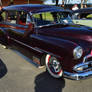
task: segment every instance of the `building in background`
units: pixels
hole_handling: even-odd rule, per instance
[[[43,4],[43,1],[41,0],[1,0],[2,4],[2,6],[7,6],[11,4],[10,2],[13,2],[14,5],[19,4],[29,4],[27,3],[36,4]]]

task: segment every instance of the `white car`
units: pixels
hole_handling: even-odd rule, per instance
[[[82,8],[84,9],[80,9],[73,11],[72,18],[73,22],[76,24],[86,25],[87,26],[92,27],[92,8]]]

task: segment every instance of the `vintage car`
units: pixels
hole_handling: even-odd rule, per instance
[[[92,7],[90,8],[86,8],[80,9],[73,11],[72,17],[73,21],[75,24],[79,24],[87,26],[92,27]]]
[[[49,74],[55,78],[59,78],[64,77],[76,80],[84,79],[92,76],[92,29],[89,27],[73,24],[73,23],[70,16],[70,11],[62,9],[62,8],[54,6],[43,5],[33,4],[25,4],[23,5],[19,5],[9,6],[2,9],[0,13],[1,17],[0,18],[0,40],[3,45],[9,45],[17,43],[17,44],[23,46],[21,47],[27,48],[27,50],[31,52],[32,51],[38,56],[40,57],[40,61],[37,63],[42,66],[46,66],[46,70],[50,73]]]

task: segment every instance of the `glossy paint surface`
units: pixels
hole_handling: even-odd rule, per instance
[[[39,27],[35,27],[35,24],[32,30],[30,30],[30,26],[32,25],[27,25],[25,26],[17,24],[10,24],[6,22],[0,23],[1,28],[0,30],[1,32],[5,32],[6,35],[7,33],[7,38],[9,42],[10,40],[9,44],[14,44],[15,42],[22,45],[23,46],[29,50],[32,49],[36,55],[42,57],[43,55],[50,54],[54,56],[61,61],[64,61],[60,63],[63,65],[63,69],[69,72],[74,72],[73,69],[73,67],[77,64],[84,61],[83,60],[84,56],[90,53],[90,51],[92,48],[92,29],[88,27],[84,26],[77,25],[73,24],[57,24],[45,26]],[[20,11],[22,10],[28,12],[30,15],[30,11],[32,13],[38,13],[50,11],[52,12],[52,11],[56,12],[54,11],[70,12],[54,6],[36,5],[18,5],[16,6],[11,6],[3,8],[3,10],[8,11],[13,10]],[[80,59],[76,60],[74,59],[73,55],[73,51],[77,46],[81,46],[83,49],[83,55]],[[4,36],[6,36],[5,34]]]
[[[21,5],[11,6],[3,8],[3,10],[20,10],[21,11],[22,10],[27,12],[31,12],[32,14],[35,13],[48,12],[46,11],[50,12],[53,11],[51,12],[57,11],[61,11],[68,12],[70,10],[65,10],[60,7],[53,6],[47,5],[33,4],[23,4],[25,5]]]

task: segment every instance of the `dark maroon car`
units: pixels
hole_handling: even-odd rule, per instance
[[[13,44],[15,43],[19,44],[24,47],[28,48],[28,50],[31,50],[35,52],[37,54],[34,54],[40,56],[40,60],[38,63],[42,66],[44,66],[45,65],[48,71],[51,75],[52,76],[56,78],[65,77],[72,79],[78,80],[87,78],[92,76],[92,29],[89,27],[73,24],[70,17],[70,11],[62,9],[62,8],[54,6],[40,5],[29,4],[27,5],[19,5],[9,6],[2,9],[0,13],[1,14],[0,19],[0,40],[2,44],[7,45]]]

